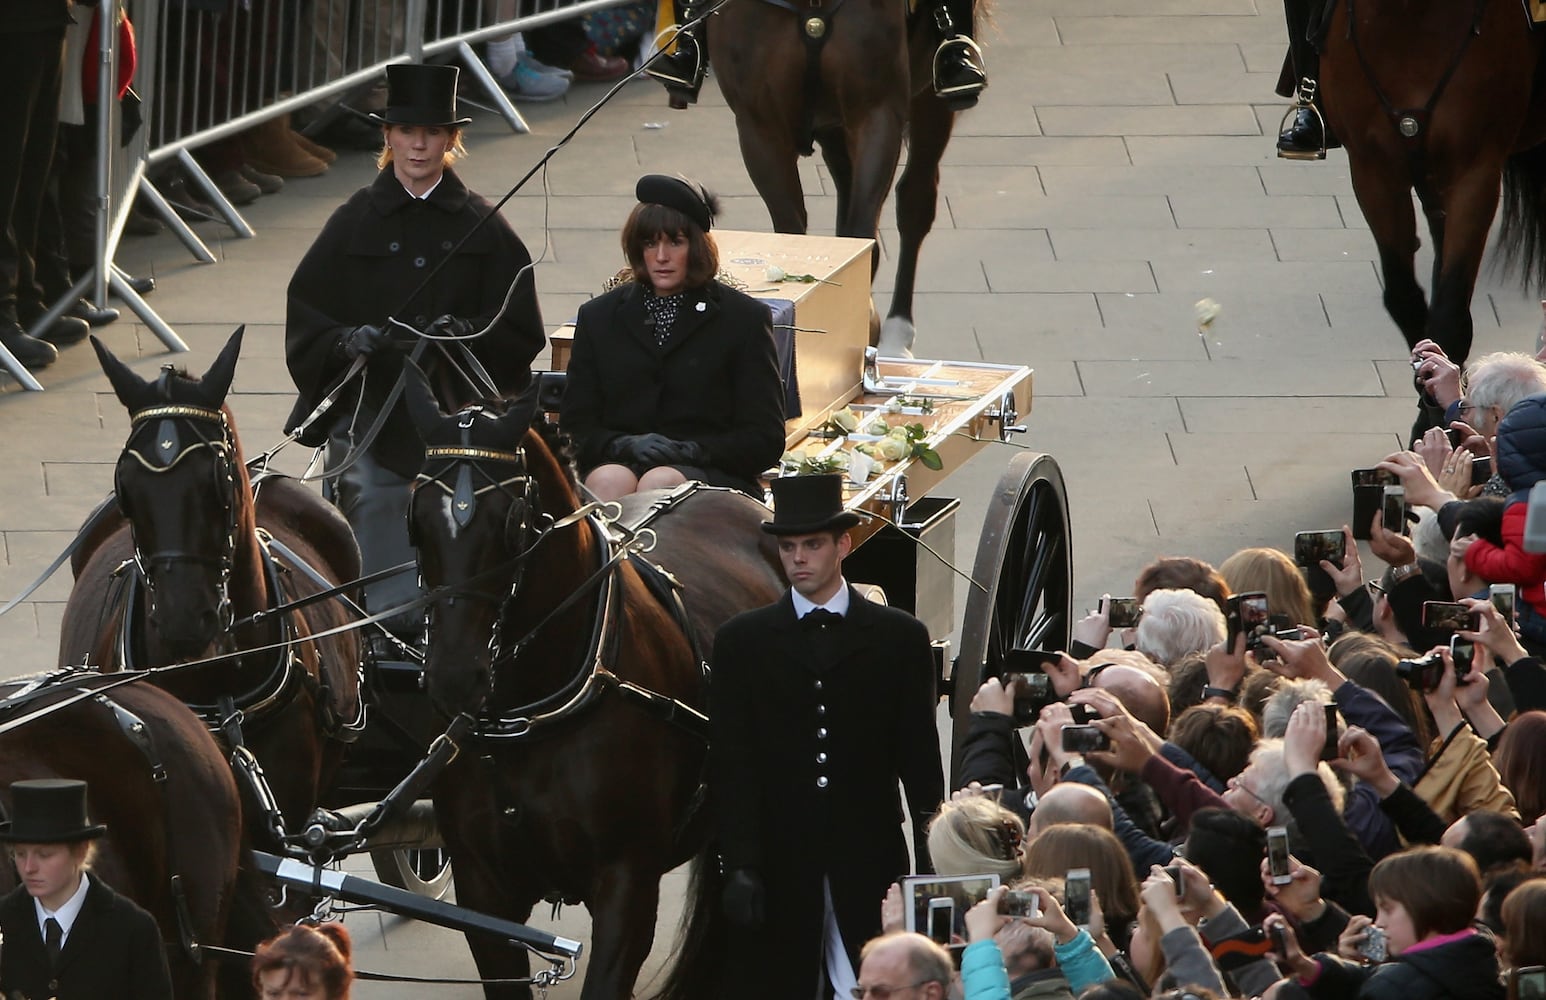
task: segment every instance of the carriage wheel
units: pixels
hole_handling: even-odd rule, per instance
[[[438,900],[445,896],[451,885],[452,869],[449,857],[443,848],[397,848],[372,850],[370,854],[377,877],[384,884],[411,891],[419,895]]]
[[[1007,649],[1066,650],[1072,623],[1072,559],[1069,517],[1064,480],[1055,459],[1045,454],[1025,452],[1017,454],[1001,477],[985,517],[972,577],[987,589],[969,588],[952,687],[953,750],[952,755],[952,788],[958,785],[961,743],[968,729],[971,699],[986,678],[1000,675]]]

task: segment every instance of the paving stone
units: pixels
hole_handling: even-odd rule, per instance
[[[1199,46],[1209,43],[1238,43],[1242,41],[1264,42],[1273,40],[1271,31],[1282,26],[1271,24],[1271,19],[1253,16],[1169,17],[1124,15],[1118,16],[1057,16],[1056,22],[1065,47],[1073,48],[1094,45],[1133,44]],[[1204,62],[1200,57],[1195,63]]]
[[[1275,140],[1272,136],[1254,135],[1234,136],[1212,135],[1188,136],[1136,135],[1125,138],[1126,147],[1135,166],[1181,165],[1195,164],[1224,165],[1277,163]]]
[[[1375,397],[1372,393],[1361,399],[1355,396],[1249,397],[1189,397],[1178,400],[1187,428],[1240,426],[1243,421],[1251,421],[1250,425],[1276,429],[1291,428],[1302,434],[1331,435],[1368,433],[1372,429],[1384,429],[1396,438],[1408,431],[1416,407],[1410,398]]]
[[[1167,75],[1170,89],[1177,104],[1238,104],[1243,100],[1259,100],[1271,95],[1278,79],[1278,72],[1248,72],[1239,64],[1227,62],[1217,66],[1202,66],[1194,69],[1170,71]],[[1277,124],[1275,120],[1271,124],[1275,128]]]
[[[1157,395],[1234,397],[1243,394],[1264,394],[1272,396],[1383,396],[1383,388],[1371,364],[1361,369],[1335,365],[1319,371],[1288,370],[1274,361],[1246,361],[1225,359],[1202,366],[1185,362],[1160,360],[1079,362],[1079,371],[1088,393],[1095,395]]]
[[[1190,106],[1122,107],[1097,107],[1038,106],[1037,114],[1043,130],[1048,136],[1077,135],[1175,136],[1180,135],[1215,136],[1260,135],[1260,130],[1248,108],[1236,105],[1194,105]]]
[[[1271,240],[1281,261],[1368,261],[1377,266],[1378,255],[1376,247],[1366,232],[1336,228],[1320,230],[1283,228],[1271,231]]]
[[[1279,160],[1258,167],[1264,191],[1270,196],[1295,195],[1352,195],[1353,191],[1350,178],[1346,170],[1333,165],[1328,169],[1327,161],[1315,162]],[[1328,156],[1346,157],[1340,153],[1333,153]]]
[[[1272,198],[1256,196],[1209,198],[1205,195],[1173,195],[1170,199],[1177,225],[1182,228],[1197,226],[1213,228],[1236,225],[1248,228],[1258,228],[1265,225],[1272,229],[1301,228],[1321,229],[1338,227],[1342,220],[1336,199],[1328,197],[1294,196]]]
[[[1168,200],[1160,196],[1144,196],[1089,198],[1055,198],[1027,196],[968,194],[947,199],[950,215],[957,228],[981,229],[1102,228],[1144,228],[1173,229],[1175,225]]]
[[[1048,164],[1126,164],[1130,162],[1124,141],[1118,136],[1075,137],[1071,136],[1049,136],[1006,138],[966,135],[953,140],[947,150],[942,162],[946,169],[958,164],[967,166],[1001,165],[1018,166]]]
[[[1049,165],[1040,168],[1040,177],[1045,193],[1050,197],[1164,195],[1182,192],[1201,194],[1261,195],[1264,189],[1255,168],[1247,166],[1212,166],[1195,164],[1190,166],[1138,167],[1128,165],[1114,166],[1081,166]]]
[[[1342,294],[1378,298],[1381,292],[1374,266],[1367,259],[1324,262],[1181,262],[1159,261],[1153,264],[1156,281],[1161,292],[1197,297],[1226,295],[1232,289],[1242,287],[1269,290],[1275,285],[1297,289],[1310,288],[1326,294]]]
[[[1279,259],[1267,230],[1229,229],[1187,229],[1183,230],[1147,229],[1104,230],[1060,228],[1047,231],[1056,260],[1104,260],[1123,261],[1190,260],[1212,262],[1251,260],[1269,261]]]
[[[995,257],[985,262],[988,288],[993,291],[1016,292],[1061,291],[1120,292],[1150,293],[1156,291],[1154,276],[1147,262],[1030,262],[1011,258]]]

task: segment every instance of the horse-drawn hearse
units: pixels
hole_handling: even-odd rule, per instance
[[[775,550],[759,526],[769,509],[742,493],[693,484],[611,505],[586,500],[550,412],[561,388],[569,331],[554,336],[554,368],[522,396],[442,414],[424,383],[409,376],[402,390],[427,451],[409,511],[429,636],[422,656],[367,662],[358,633],[398,609],[360,609],[358,554],[342,518],[310,487],[268,472],[268,454],[247,460],[225,403],[240,348],[240,330],[201,379],[166,370],[147,381],[99,346],[100,358],[131,425],[115,471],[115,498],[90,518],[69,553],[77,579],[61,627],[61,670],[11,685],[0,702],[0,782],[59,774],[88,779],[95,810],[111,829],[99,863],[104,876],[155,913],[173,947],[179,997],[238,995],[240,970],[222,981],[211,955],[247,950],[280,920],[326,910],[335,899],[373,905],[465,930],[488,996],[515,996],[573,975],[581,944],[523,926],[539,899],[586,903],[593,919],[584,997],[628,997],[654,936],[661,874],[692,860],[694,879],[680,964],[701,958],[702,928],[714,909],[716,868],[702,796],[707,665],[716,626],[737,612],[773,601],[783,588]],[[787,455],[773,475],[839,469],[847,478],[845,506],[864,515],[845,574],[929,624],[960,734],[972,692],[1017,649],[1064,647],[1071,619],[1068,507],[1057,463],[1012,441],[1031,402],[1031,369],[1017,365],[879,357],[869,345],[871,240],[720,232],[722,278],[769,302],[788,388]],[[971,572],[953,567],[955,501],[936,492],[975,453],[1007,445],[1014,450],[991,498]],[[969,579],[958,656],[948,656],[957,575]],[[338,870],[340,859],[369,850],[383,885]],[[674,975],[664,995],[696,995]],[[532,976],[531,954],[549,963]]]

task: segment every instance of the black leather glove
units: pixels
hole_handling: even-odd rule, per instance
[[[624,435],[613,440],[609,449],[613,457],[619,461],[654,466],[672,463],[677,442],[663,435],[655,433],[638,435]]]
[[[671,464],[698,466],[707,464],[708,455],[706,450],[700,443],[689,441],[677,441],[675,455],[671,460]]]
[[[345,334],[339,342],[339,350],[345,359],[352,360],[363,355],[371,355],[391,343],[390,338],[381,328],[367,324],[357,327]]]
[[[447,314],[436,318],[429,325],[425,332],[435,336],[463,338],[470,337],[477,332],[473,325],[470,321]]]
[[[764,890],[762,880],[754,870],[745,868],[732,871],[728,876],[722,892],[722,907],[728,919],[738,925],[745,927],[756,927],[762,925],[764,918]]]

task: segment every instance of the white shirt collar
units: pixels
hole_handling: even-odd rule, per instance
[[[35,908],[40,934],[46,938],[45,921],[51,917],[59,923],[62,931],[61,943],[68,938],[73,924],[78,917],[83,906],[90,884],[84,870],[80,877],[80,882],[75,892],[57,911],[49,912],[41,901],[34,896]]]
[[[844,617],[849,609],[849,590],[846,579],[840,577],[840,585],[835,595],[824,604],[820,605],[815,604],[792,588],[790,592],[797,620],[802,618],[811,611],[819,607]]]
[[[404,185],[405,191],[413,198],[419,200],[427,200],[432,193],[444,179],[444,171],[440,176],[435,183],[421,195],[416,195]]]

